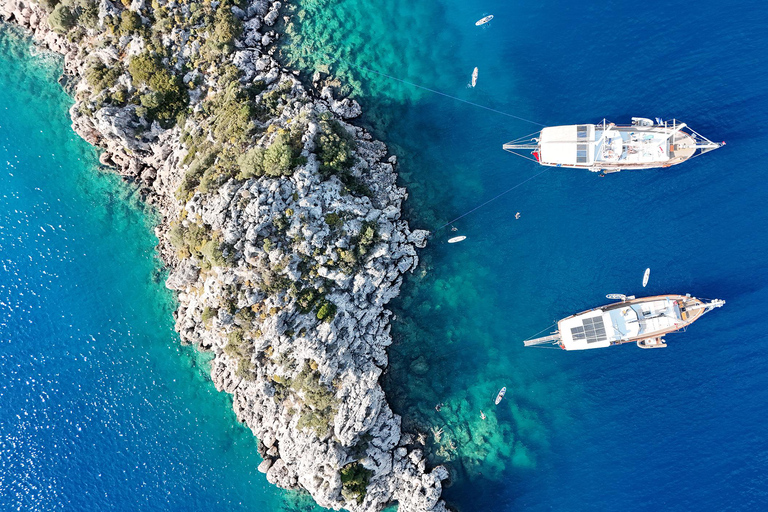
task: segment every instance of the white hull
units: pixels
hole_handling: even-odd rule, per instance
[[[557,323],[558,330],[549,336],[525,341],[526,346],[546,344],[555,344],[566,350],[580,350],[600,348],[627,343],[636,343],[639,348],[662,348],[666,346],[663,337],[667,334],[685,329],[707,312],[726,303],[720,299],[706,302],[689,295],[662,295],[642,298],[627,297],[621,302],[592,309],[564,318]]]
[[[699,155],[721,147],[725,143],[715,143],[703,137],[683,124],[676,121],[655,124],[646,118],[633,118],[634,125],[621,126],[605,122],[592,125],[568,125],[543,128],[533,139],[513,141],[504,145],[504,149],[521,157],[520,151],[531,150],[532,157],[542,166],[583,169],[595,172],[616,172],[627,169],[647,169],[665,167],[679,164]]]

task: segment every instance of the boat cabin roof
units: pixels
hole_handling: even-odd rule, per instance
[[[606,347],[617,343],[644,336],[650,336],[661,334],[682,328],[684,324],[678,302],[667,297],[654,300],[629,303],[619,303],[595,309],[561,320],[558,325],[562,344],[569,350],[576,350]]]
[[[589,124],[548,127],[542,130],[539,138],[540,160],[542,164],[586,167],[606,165],[621,165],[644,164],[656,162],[664,163],[670,159],[669,139],[674,134],[674,130],[663,126],[617,126],[610,124],[605,126]]]

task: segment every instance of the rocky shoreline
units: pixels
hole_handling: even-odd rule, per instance
[[[235,413],[258,437],[263,471],[271,483],[287,489],[306,489],[321,507],[375,512],[395,502],[401,511],[445,511],[440,495],[448,471],[441,465],[429,471],[417,436],[401,431],[401,418],[391,411],[378,380],[388,365],[386,349],[391,343],[389,301],[399,293],[403,275],[418,265],[417,248],[425,245],[427,231],[411,231],[400,213],[406,190],[396,185],[395,157],[388,155],[386,146],[349,121],[362,113],[356,101],[335,99],[332,87],[310,90],[274,59],[282,2],[255,1],[248,4],[145,1],[120,2],[0,0],[0,19],[26,27],[40,46],[64,55],[64,83],[76,100],[70,111],[75,131],[89,142],[104,149],[101,160],[138,186],[144,198],[159,210],[162,220],[156,229],[161,257],[170,270],[167,286],[179,294],[175,325],[183,341],[214,354],[211,377],[217,388],[232,394]]]

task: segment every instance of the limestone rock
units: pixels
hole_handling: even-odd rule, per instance
[[[244,83],[263,83],[278,106],[257,144],[267,148],[280,130],[300,130],[304,163],[289,176],[252,178],[244,182],[230,178],[204,194],[199,189],[180,201],[175,194],[190,166],[182,134],[196,132],[194,117],[204,110],[204,102],[222,92],[206,70],[194,69],[191,63],[200,50],[200,40],[190,42],[190,33],[163,33],[163,42],[177,58],[176,69],[188,69],[182,80],[191,88],[188,124],[166,129],[141,117],[137,105],[116,106],[102,100],[89,102],[94,92],[84,78],[91,57],[110,67],[145,50],[143,39],[130,35],[101,41],[95,31],[77,44],[49,29],[46,12],[29,0],[0,0],[0,16],[30,29],[39,45],[66,56],[64,69],[76,100],[70,112],[74,130],[89,142],[103,148],[102,161],[139,186],[142,196],[160,212],[158,251],[170,270],[165,286],[177,292],[178,304],[174,322],[182,340],[213,353],[210,376],[217,389],[231,394],[234,412],[260,441],[258,450],[263,459],[258,468],[270,483],[289,489],[303,488],[323,507],[361,512],[376,512],[397,501],[401,512],[445,511],[440,492],[448,473],[441,465],[429,472],[422,452],[412,449],[414,436],[403,431],[401,418],[391,411],[379,381],[388,361],[386,349],[391,343],[388,302],[398,295],[403,275],[418,263],[416,248],[425,246],[428,232],[410,229],[400,212],[408,192],[396,184],[395,158],[366,131],[347,122],[361,114],[360,104],[348,98],[336,98],[328,86],[319,95],[306,88],[275,59],[277,32],[272,29],[280,18],[281,1],[256,0],[231,12],[243,22],[243,32],[232,53],[221,60],[242,70]],[[321,176],[315,141],[321,128],[320,116],[328,115],[355,140],[355,165],[350,171],[366,193],[351,193],[338,178]],[[312,394],[295,384],[306,367],[334,406],[329,430],[313,429]],[[371,470],[372,477],[362,504],[343,497],[340,470],[354,461]],[[205,235],[184,253],[171,243],[171,224],[188,230],[203,225]],[[308,289],[335,307],[335,313],[318,319],[319,302],[303,308],[298,299]],[[106,0],[97,1],[102,28],[110,15],[119,17],[121,8]],[[416,360],[412,369],[417,374],[429,371],[427,360]],[[135,86],[126,72],[117,82],[128,91]],[[149,3],[144,0],[132,0],[131,9],[141,13]],[[231,348],[245,342],[250,350],[241,353]],[[368,236],[369,244],[359,251],[363,237]]]

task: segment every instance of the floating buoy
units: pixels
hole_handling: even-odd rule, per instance
[[[462,241],[466,239],[468,237],[464,236],[458,236],[456,237],[450,238],[448,241],[448,243],[457,243]]]

